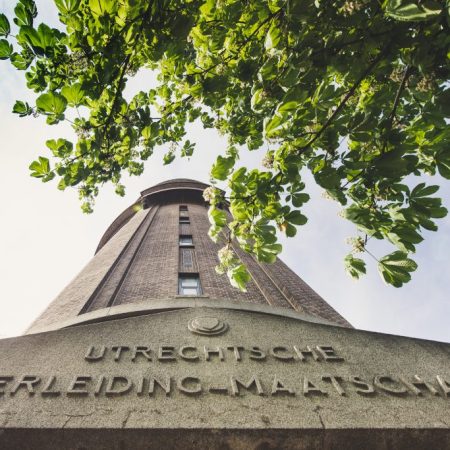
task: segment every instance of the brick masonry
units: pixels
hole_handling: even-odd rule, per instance
[[[178,298],[178,278],[180,272],[198,273],[203,296],[215,299],[223,299],[263,304],[292,309],[319,317],[347,327],[352,326],[299,277],[279,259],[273,264],[260,263],[236,247],[237,254],[246,265],[252,277],[246,292],[242,292],[230,285],[226,275],[218,275],[214,269],[218,262],[217,252],[221,245],[213,242],[208,236],[209,223],[206,205],[201,195],[205,185],[191,180],[172,180],[145,190],[137,203],[145,207],[130,217],[131,206],[108,229],[101,241],[98,252],[91,261],[32,325],[29,332],[53,323],[72,318],[77,315],[116,305],[152,300]],[[179,234],[191,234],[193,239],[193,267],[186,269],[183,265],[179,244]],[[180,224],[180,216],[188,216],[191,224]],[[180,211],[180,205],[187,205],[187,212]]]

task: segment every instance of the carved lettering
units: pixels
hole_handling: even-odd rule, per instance
[[[338,376],[325,375],[321,377],[323,381],[330,382],[336,391],[340,396],[346,396],[346,392],[345,391],[340,383],[341,380],[342,382],[342,377]]]
[[[308,345],[302,347],[298,346],[293,346],[275,345],[266,350],[258,346],[247,347],[236,345],[231,345],[224,347],[203,347],[203,357],[197,347],[192,345],[186,345],[179,347],[168,345],[153,348],[147,345],[138,345],[131,347],[121,345],[109,347],[105,346],[98,346],[90,345],[84,357],[85,361],[94,362],[105,360],[107,356],[118,362],[122,362],[126,361],[137,362],[141,360],[148,361],[152,361],[156,359],[160,361],[173,361],[178,359],[182,359],[188,361],[199,361],[203,359],[206,361],[217,360],[224,361],[226,358],[225,351],[228,350],[232,352],[235,360],[240,362],[244,360],[246,355],[251,360],[265,360],[269,355],[277,360],[285,362],[298,361],[304,362],[309,360],[335,362],[344,360],[345,359],[337,355],[335,350],[332,346],[326,345],[317,346],[313,347]]]
[[[92,380],[91,376],[79,375],[75,376],[68,389],[66,394],[69,396],[89,396],[88,386],[88,382]]]
[[[271,392],[271,395],[274,396],[282,394],[287,395],[295,395],[295,391],[294,391],[290,388],[287,387],[284,382],[282,382],[276,375],[273,380]]]
[[[176,359],[175,352],[175,347],[173,346],[160,346],[158,352],[158,360],[161,361],[172,361]]]
[[[145,357],[147,361],[152,361],[152,359],[150,355],[151,351],[150,347],[146,346],[136,346],[134,348],[131,360],[133,363],[137,359],[138,355]]]
[[[450,397],[450,382],[441,376],[436,376],[436,386],[418,376],[400,376],[382,375],[374,376],[372,383],[358,376],[343,377],[338,375],[324,374],[318,378],[310,377],[281,378],[277,374],[266,379],[254,375],[230,375],[228,386],[219,379],[208,380],[205,392],[203,386],[203,379],[191,376],[172,378],[168,375],[146,376],[137,376],[133,378],[126,376],[104,376],[76,375],[70,382],[66,390],[62,390],[60,386],[63,382],[67,387],[66,381],[59,381],[56,374],[45,378],[32,375],[25,375],[16,379],[12,376],[0,376],[0,396],[5,394],[7,384],[11,383],[10,395],[14,396],[18,391],[23,390],[30,396],[40,393],[42,397],[57,397],[63,393],[68,396],[86,397],[92,395],[96,397],[103,395],[112,397],[132,393],[138,396],[148,395],[152,396],[157,394],[158,389],[167,396],[174,392],[174,386],[179,392],[189,395],[196,395],[202,393],[223,394],[235,397],[243,395],[248,391],[258,395],[291,396],[298,394],[306,396],[322,396],[331,395],[345,397],[356,393],[363,396],[371,396],[383,392],[390,395],[400,396],[413,395],[420,398],[424,395]],[[267,380],[269,389],[265,391],[262,382]],[[220,357],[220,353],[214,348],[214,356]],[[196,347],[183,350],[196,352]],[[186,356],[200,356],[195,354]],[[331,391],[326,385],[332,387]]]
[[[417,375],[414,375],[414,379],[413,384],[416,386],[422,386],[426,388],[432,394],[437,396],[439,393],[431,383],[424,381]]]
[[[303,382],[303,394],[304,396],[308,396],[312,394],[317,395],[327,395],[329,394],[325,391],[321,389],[311,382],[308,378],[304,377]]]
[[[56,376],[51,376],[45,385],[41,393],[42,396],[55,397],[61,395],[61,391],[57,391],[53,390],[56,383]]]
[[[0,396],[5,394],[5,391],[3,390],[6,386],[8,382],[10,382],[14,380],[14,377],[12,376],[0,376]]]
[[[149,395],[153,395],[155,390],[155,386],[158,386],[165,392],[166,396],[170,395],[171,389],[171,378],[167,375],[164,381],[162,381],[154,377],[150,377],[149,384],[149,389],[148,391]]]
[[[210,386],[208,390],[209,390],[210,393],[221,394],[228,394],[229,391],[227,387],[219,386]]]
[[[183,346],[179,349],[178,353],[182,359],[192,361],[196,361],[200,360],[198,354],[193,354],[189,355],[186,353],[191,352],[197,352],[197,347],[193,346]]]
[[[221,347],[211,348],[209,348],[205,346],[204,349],[205,360],[208,361],[210,361],[210,355],[216,355],[219,357],[220,361],[224,361],[224,356],[223,351]]]
[[[375,390],[371,384],[365,381],[358,376],[352,376],[354,377],[350,377],[350,381],[357,387],[360,388],[356,390],[357,393],[364,396],[370,396],[375,394]]]
[[[395,395],[399,395],[401,396],[407,394],[407,391],[405,387],[401,386],[399,382],[395,379],[390,376],[381,375],[383,376],[376,376],[374,379],[374,385],[380,389],[388,393]]]
[[[294,350],[298,357],[301,362],[305,361],[307,356],[308,356],[312,357],[315,361],[319,361],[321,359],[320,358],[316,352],[309,346],[306,347],[306,350],[300,350],[297,346],[293,346]]]
[[[28,375],[25,375],[21,377],[21,378],[17,383],[12,389],[10,395],[13,396],[17,393],[19,389],[24,388],[26,388],[27,391],[29,396],[31,396],[35,395],[36,391],[35,392],[35,387],[40,383],[41,379],[40,377]]]
[[[128,377],[122,376],[113,376],[108,382],[105,392],[105,396],[116,396],[123,395],[130,391],[133,386],[132,381]]]
[[[436,378],[443,392],[445,398],[446,397],[450,397],[450,383],[439,375],[437,375]]]
[[[100,395],[102,390],[103,384],[106,378],[105,376],[100,376],[95,387],[94,392],[94,396],[98,396]]]
[[[332,346],[316,346],[317,349],[324,359],[328,362],[333,361],[335,362],[340,361],[344,361],[344,358],[340,357],[341,356],[336,355],[335,351]]]
[[[234,354],[236,361],[241,361],[241,351],[244,350],[244,347],[240,346],[231,346],[227,347],[228,350],[232,350],[234,353]]]
[[[122,353],[130,350],[130,348],[126,346],[113,346],[112,349],[115,353],[114,357],[114,361],[120,361],[121,355],[122,357]]]
[[[95,354],[95,348],[94,346],[90,346],[84,358],[88,361],[98,361],[104,358],[106,351],[106,346],[102,346],[100,352],[97,354]]]
[[[265,394],[264,393],[261,383],[258,378],[254,375],[252,375],[251,379],[246,383],[239,379],[235,377],[231,377],[232,396],[238,396],[240,395],[240,391],[239,387],[242,387],[248,390],[255,386],[257,394],[261,396]]]
[[[439,393],[432,384],[422,380],[418,375],[414,375],[414,379],[415,380],[411,381],[404,377],[399,377],[400,381],[414,394],[417,396],[423,396],[423,392],[419,387],[425,388],[434,395],[439,395]]]
[[[265,360],[266,358],[266,354],[258,347],[251,347],[250,350],[250,359],[255,360]]]
[[[294,360],[294,358],[293,354],[289,352],[289,351],[286,347],[282,346],[276,346],[278,347],[273,347],[270,351],[271,355],[278,359],[287,361],[288,360]]]
[[[201,393],[202,392],[202,388],[200,380],[195,377],[187,376],[178,380],[177,385],[178,390],[183,393],[189,395],[196,395]]]
[[[137,395],[140,396],[144,395],[144,392],[146,379],[145,377],[141,377],[137,385]]]

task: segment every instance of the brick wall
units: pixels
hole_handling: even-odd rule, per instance
[[[247,267],[252,278],[247,287],[247,292],[242,292],[231,286],[226,275],[218,275],[214,269],[218,262],[217,253],[221,245],[213,242],[208,235],[209,224],[207,208],[201,196],[204,185],[200,183],[196,192],[193,188],[196,182],[188,181],[189,190],[183,189],[183,179],[164,184],[167,194],[158,189],[144,191],[147,196],[139,200],[149,208],[138,212],[128,221],[114,229],[108,228],[107,237],[102,238],[102,248],[91,261],[35,322],[29,331],[34,331],[38,328],[88,312],[122,304],[174,298],[179,296],[179,276],[182,272],[190,276],[199,275],[203,297],[248,302],[292,309],[326,319],[345,326],[351,325],[279,259],[273,264],[262,264],[235,246],[235,251]],[[192,235],[193,245],[189,248],[179,247],[179,234]],[[189,218],[190,224],[180,224],[180,217]],[[186,205],[187,211],[180,210],[180,205]]]

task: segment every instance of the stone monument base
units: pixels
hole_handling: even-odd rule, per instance
[[[450,449],[450,344],[342,328],[291,311],[206,299],[189,302],[180,299],[153,306],[146,304],[110,308],[106,314],[85,314],[84,323],[59,324],[68,327],[0,341],[0,449],[135,449],[139,448],[222,449]]]

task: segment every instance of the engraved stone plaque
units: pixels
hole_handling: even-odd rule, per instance
[[[0,340],[0,417],[1,423],[0,448],[215,448],[299,448],[303,449],[448,448],[450,419],[450,345],[416,339],[374,333],[310,322],[290,317],[246,311],[206,308],[188,308],[66,328],[56,331]],[[426,447],[432,440],[438,440],[439,445]]]

